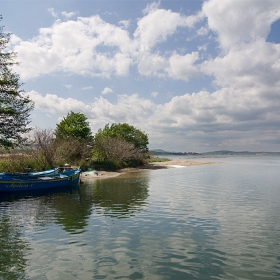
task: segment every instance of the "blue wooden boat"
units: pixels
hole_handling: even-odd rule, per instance
[[[15,177],[3,175],[2,177],[0,174],[0,192],[14,192],[19,191],[36,190],[56,188],[71,186],[79,183],[80,174],[81,170],[80,168],[76,169],[70,170],[56,174],[49,174],[44,176],[40,175],[36,176],[29,176]]]
[[[46,171],[33,172],[17,173],[0,173],[0,177],[6,176],[7,177],[22,177],[39,176],[44,176],[48,175],[57,174],[59,170],[59,168],[52,168],[54,169],[44,170]]]

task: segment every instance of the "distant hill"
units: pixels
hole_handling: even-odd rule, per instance
[[[242,151],[238,152],[227,150],[219,150],[221,151],[216,151],[201,153],[204,155],[246,155],[257,154],[255,153],[254,153],[246,151]]]
[[[199,155],[198,153],[192,152],[171,152],[160,149],[152,149],[154,150],[150,150],[150,153],[153,155]]]
[[[168,153],[168,152],[161,149],[153,149],[155,150],[150,150],[150,152],[161,153]]]
[[[256,152],[242,151],[234,152],[236,151],[222,150],[220,151],[215,151],[203,153],[200,154],[205,156],[214,155],[246,155],[280,155],[280,152]]]
[[[237,151],[224,150],[208,152],[203,153],[189,152],[173,152],[167,151],[160,149],[154,149],[149,152],[153,155],[193,155],[212,156],[217,155],[221,156],[234,155],[280,155],[280,152],[257,152],[241,151],[235,152]]]

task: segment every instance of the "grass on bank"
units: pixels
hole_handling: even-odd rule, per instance
[[[137,168],[137,167],[149,164],[156,162],[161,162],[170,161],[170,159],[166,158],[152,157],[151,157],[144,159],[140,160],[136,160],[134,159],[126,161],[111,160],[99,161],[93,161],[89,163],[85,164],[87,165],[85,169],[89,168],[93,168],[97,170],[101,169],[107,171],[113,171],[125,168]]]
[[[147,159],[147,163],[150,164],[148,163],[161,162],[171,161],[171,159],[167,158],[153,157],[151,157]]]
[[[113,171],[121,169],[130,167],[131,168],[135,168],[144,165],[150,164],[156,162],[160,162],[171,161],[167,158],[154,157],[150,157],[142,160],[132,160],[126,161],[108,160],[104,161],[84,160],[73,163],[60,161],[62,162],[56,164],[56,166],[62,166],[66,163],[70,163],[73,166],[81,166],[82,171],[87,171],[89,168],[99,170]],[[49,166],[45,163],[34,159],[25,155],[4,155],[6,156],[0,155],[0,172],[12,172],[10,173],[25,172],[29,168],[34,171],[39,171],[49,169],[55,166]]]

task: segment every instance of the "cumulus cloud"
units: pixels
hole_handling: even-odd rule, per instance
[[[33,90],[33,91],[28,92],[29,97],[35,102],[35,108],[38,109],[42,110],[44,112],[53,114],[57,113],[61,113],[63,114],[67,113],[71,111],[81,111],[86,112],[90,110],[90,106],[85,104],[85,103],[76,99],[70,98],[61,98],[54,94],[47,94],[44,96]]]
[[[104,124],[114,122],[127,122],[144,130],[149,134],[150,142],[166,144],[168,142],[172,143],[176,136],[179,151],[183,149],[184,143],[189,143],[191,149],[207,147],[247,147],[267,145],[279,145],[280,134],[279,130],[280,86],[280,44],[266,42],[272,23],[280,18],[280,2],[272,0],[262,1],[249,0],[245,1],[220,0],[210,0],[204,2],[200,11],[196,15],[187,16],[168,10],[160,8],[160,3],[153,3],[147,6],[142,17],[137,20],[137,26],[133,34],[129,34],[124,23],[118,22],[122,27],[106,22],[98,16],[81,17],[76,20],[63,22],[58,20],[50,27],[40,29],[38,36],[28,41],[24,41],[17,37],[12,37],[11,43],[18,54],[18,59],[22,62],[17,71],[24,80],[59,71],[79,75],[108,78],[113,75],[122,77],[130,74],[133,66],[142,77],[155,77],[166,80],[185,82],[185,91],[181,96],[176,94],[166,103],[156,104],[148,98],[142,98],[136,94],[118,96],[115,104],[102,96],[86,104],[76,99],[59,97],[53,94],[42,95],[34,91],[28,93],[35,102],[36,108],[50,114],[64,114],[72,110],[83,111],[89,118],[93,128],[98,129]],[[186,47],[181,51],[175,47],[165,51],[159,47],[165,43],[181,29],[191,30],[198,24],[195,35],[200,44],[188,52],[188,38],[195,38],[186,33]],[[213,89],[199,90],[189,93],[188,86],[193,78],[203,76],[212,81]],[[151,99],[161,93],[159,89],[151,94]],[[106,94],[113,91],[106,87],[101,94]]]
[[[14,51],[18,53],[18,58],[21,64],[16,70],[22,76],[23,81],[44,74],[61,71],[75,74],[102,77],[108,77],[113,74],[121,76],[127,74],[132,60],[129,55],[131,46],[130,38],[127,32],[119,27],[106,23],[98,16],[94,16],[87,18],[78,18],[77,21],[65,21],[67,22],[56,21],[50,28],[41,28],[38,36],[29,41],[24,41],[14,40]],[[103,46],[118,50],[115,52],[97,51],[96,48],[100,46],[102,50]]]
[[[262,38],[266,38],[270,30],[270,25],[280,17],[279,2],[274,0],[260,1],[251,0],[241,1],[223,0],[225,1],[212,0],[204,3],[202,9],[208,20],[208,24],[209,28],[216,32],[218,36],[218,40],[221,48],[226,50],[233,47],[237,47],[243,43],[250,43]]]
[[[168,63],[165,58],[157,54],[144,53],[146,54],[142,54],[140,60],[139,58],[138,69],[139,73],[144,76],[153,76],[164,77],[165,74],[163,70],[167,67],[167,63]]]
[[[92,125],[94,130],[97,130],[107,123],[120,122],[127,122],[135,124],[139,127],[154,110],[156,105],[151,100],[139,97],[137,94],[129,95],[119,95],[118,98],[117,104],[113,104],[103,97],[95,98],[93,102],[89,104],[85,104],[84,102],[71,98],[62,98],[54,94],[47,94],[44,96],[35,91],[28,92],[28,94],[35,103],[37,109],[41,110],[48,114],[61,114],[61,117],[71,111],[85,113]]]
[[[109,93],[113,93],[113,90],[111,88],[105,87],[101,93],[104,95],[108,94]]]
[[[213,75],[215,78],[215,83],[220,86],[225,86],[229,85],[235,87],[247,87],[260,86],[265,84],[268,86],[274,85],[279,81],[280,61],[280,46],[275,44],[268,43],[263,40],[257,40],[259,41],[244,45],[240,50],[230,49],[224,56],[220,56],[208,61],[206,61],[201,65],[204,72],[209,75]]]
[[[175,79],[186,80],[187,82],[190,78],[199,74],[199,69],[194,65],[196,61],[197,61],[199,57],[198,52],[192,52],[191,54],[187,54],[183,56],[176,53],[172,55],[169,59],[169,64],[166,70],[169,76]]]
[[[81,111],[85,113],[90,120],[93,130],[95,131],[107,123],[120,122],[127,122],[140,128],[150,135],[151,142],[157,142],[159,141],[170,142],[175,136],[179,143],[188,140],[192,143],[200,143],[200,148],[216,143],[219,146],[241,145],[243,140],[245,148],[245,138],[247,144],[254,142],[256,146],[263,142],[273,142],[277,140],[280,135],[278,128],[280,119],[279,114],[279,104],[268,100],[258,92],[253,89],[249,89],[245,92],[241,91],[237,92],[229,88],[224,88],[213,93],[203,91],[196,93],[173,97],[169,102],[162,104],[156,104],[149,99],[141,98],[137,94],[129,95],[122,95],[118,96],[117,104],[113,104],[103,97],[95,98],[92,103],[86,104],[78,100],[70,98],[61,98],[53,94],[41,95],[35,91],[29,92],[29,96],[34,100],[37,108],[49,114],[59,113],[63,116],[70,111]]]
[[[236,93],[241,92],[254,100],[256,98],[262,98],[262,102],[267,103],[271,98],[275,102],[280,97],[276,94],[279,84],[280,66],[280,45],[267,42],[266,41],[272,22],[280,18],[280,3],[277,1],[268,1],[264,2],[260,1],[223,1],[223,2],[212,0],[204,3],[203,10],[207,17],[209,28],[216,32],[219,45],[222,51],[218,56],[208,59],[201,63],[200,70],[207,75],[212,76],[215,84],[219,87],[229,87],[241,99],[236,99],[240,102],[245,99]],[[245,103],[244,105],[244,111],[248,111]],[[258,104],[261,108],[263,104]],[[266,110],[271,110],[268,106]]]
[[[134,31],[134,36],[138,44],[140,51],[147,51],[151,49],[155,44],[166,40],[168,36],[172,36],[178,27],[193,27],[194,24],[199,21],[203,18],[202,12],[195,16],[183,16],[170,10],[159,9],[157,5],[151,5],[144,11],[148,14],[142,18],[138,22],[138,26],[135,32]]]
[[[170,57],[152,51],[154,47],[165,41],[171,36],[176,33],[179,27],[188,28],[192,28],[195,24],[203,19],[203,13],[201,12],[196,15],[185,16],[170,10],[160,9],[159,4],[153,3],[147,7],[146,14],[138,20],[136,29],[131,40],[127,29],[129,21],[119,21],[122,27],[105,22],[99,15],[88,17],[79,17],[75,20],[69,20],[76,13],[68,12],[63,12],[64,17],[68,18],[67,21],[56,20],[52,26],[40,29],[38,36],[28,41],[24,41],[19,38],[14,37],[13,41],[13,50],[18,53],[18,58],[21,64],[16,70],[24,81],[25,80],[54,72],[62,72],[88,76],[109,78],[113,75],[120,76],[124,76],[128,75],[131,67],[136,64],[141,75],[165,76],[172,72],[171,78],[178,78],[178,75],[174,75],[174,71],[165,71]],[[48,10],[56,17],[58,17],[53,8]],[[180,68],[177,72],[181,72]]]

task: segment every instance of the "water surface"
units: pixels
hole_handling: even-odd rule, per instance
[[[228,158],[202,159],[223,162],[218,164],[155,170],[127,174],[114,178],[93,181],[79,187],[56,192],[37,195],[24,194],[20,196],[11,196],[1,195],[0,208],[0,279],[166,279],[280,279],[280,157],[232,157]]]

